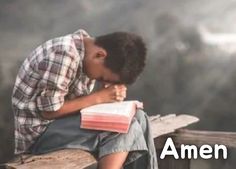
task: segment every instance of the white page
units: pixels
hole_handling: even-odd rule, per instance
[[[122,101],[124,102],[120,102],[110,103],[100,104],[88,107],[81,110],[82,115],[83,114],[90,115],[95,114],[93,115],[106,114],[120,115],[129,116],[130,113],[132,113],[132,110],[133,106],[139,101]]]

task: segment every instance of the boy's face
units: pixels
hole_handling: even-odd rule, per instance
[[[119,83],[120,81],[119,75],[114,73],[108,68],[104,65],[105,59],[107,56],[107,54],[105,50],[99,47],[93,46],[92,47],[88,47],[86,51],[85,56],[83,63],[83,70],[88,77],[92,79],[95,79],[101,82],[106,83]]]
[[[105,63],[102,63],[96,59],[92,60],[89,61],[91,62],[85,62],[84,67],[85,68],[84,71],[89,78],[98,80],[99,81],[105,83],[119,83],[120,80],[118,75],[114,73],[103,64]]]

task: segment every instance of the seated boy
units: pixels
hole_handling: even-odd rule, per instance
[[[40,154],[66,148],[77,148],[88,151],[97,155],[98,161],[98,168],[103,169],[117,169],[138,159],[141,155],[146,154],[146,164],[141,168],[157,169],[157,163],[154,145],[147,116],[144,112],[138,110],[133,120],[128,133],[124,134],[112,132],[88,130],[80,128],[80,109],[97,104],[110,102],[123,101],[126,96],[126,85],[134,82],[145,66],[146,50],[145,45],[140,37],[134,34],[123,32],[118,32],[94,38],[90,37],[84,30],[78,30],[77,32],[61,37],[50,40],[35,49],[24,61],[18,73],[13,91],[12,102],[15,118],[15,154],[25,153]],[[103,88],[90,94],[96,80],[109,85],[109,87]]]

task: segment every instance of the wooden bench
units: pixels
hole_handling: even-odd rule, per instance
[[[50,169],[54,168],[61,169],[83,169],[96,168],[96,164],[97,162],[95,158],[89,153],[81,150],[75,149],[65,149],[67,150],[62,150],[42,155],[33,156],[31,155],[25,155],[20,158],[14,159],[13,161],[6,164],[6,168],[11,169]],[[176,130],[197,122],[200,120],[196,117],[188,115],[180,115],[176,116],[175,114],[171,114],[166,116],[161,117],[160,115],[152,116],[150,118],[153,135],[155,142],[155,144],[158,154],[163,147],[165,138],[168,136],[173,137],[176,143],[185,142],[190,134],[188,130],[183,130],[176,132]],[[163,163],[162,160],[158,159],[158,163],[161,169],[166,169]],[[194,139],[198,139],[199,143],[203,143],[205,139],[201,140],[199,139],[202,137],[198,138],[194,137]],[[188,166],[188,162],[185,162],[184,165]],[[201,134],[204,135],[204,133]]]

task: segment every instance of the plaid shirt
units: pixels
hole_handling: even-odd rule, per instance
[[[46,120],[41,117],[39,113],[46,111],[55,111],[61,108],[65,100],[69,100],[76,97],[89,94],[93,88],[95,81],[88,78],[82,71],[82,62],[85,53],[83,37],[90,37],[84,30],[78,30],[77,32],[50,40],[35,49],[23,63],[17,76],[12,96],[12,105],[15,117],[15,153],[18,154],[26,151],[45,130],[47,126],[52,120]]]

